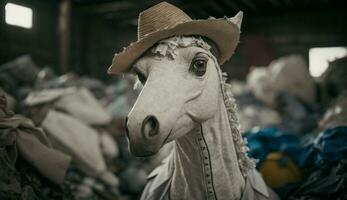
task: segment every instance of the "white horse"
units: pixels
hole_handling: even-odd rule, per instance
[[[247,149],[239,132],[237,119],[235,115],[235,104],[227,84],[212,50],[211,45],[199,37],[190,36],[190,37],[177,36],[163,40],[149,50],[133,65],[132,69],[137,75],[143,86],[142,90],[134,106],[127,117],[126,124],[130,150],[135,156],[149,156],[157,153],[162,146],[170,141],[174,141],[174,147],[173,152],[162,165],[155,169],[148,177],[149,181],[142,195],[141,199],[172,199],[176,200],[191,199],[277,199],[276,194],[269,190],[258,173],[254,169],[255,165],[253,161],[246,156]]]

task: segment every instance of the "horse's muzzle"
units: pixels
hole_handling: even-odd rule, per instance
[[[129,144],[130,150],[132,154],[139,157],[150,156],[158,152],[159,149],[162,145],[160,141],[161,140],[159,132],[159,120],[153,115],[149,115],[142,120],[142,122],[140,132],[139,134],[134,133],[136,132],[129,132],[129,126],[128,117],[126,117],[125,122],[125,131],[127,136],[129,140]],[[141,137],[136,137],[136,135],[140,136]],[[130,130],[131,131],[131,127]]]

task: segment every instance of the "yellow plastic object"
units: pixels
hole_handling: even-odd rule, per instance
[[[278,152],[273,152],[275,153],[270,153],[265,160],[261,165],[260,168],[259,168],[264,180],[268,186],[276,188],[277,187],[281,187],[293,182],[300,181],[302,178],[302,174],[300,170],[291,159],[287,156],[283,154]]]

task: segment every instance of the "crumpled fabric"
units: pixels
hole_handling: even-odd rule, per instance
[[[302,99],[287,92],[278,92],[274,98],[271,106],[258,99],[250,90],[250,88],[244,83],[234,81],[230,84],[238,106],[237,114],[239,118],[241,129],[246,132],[254,127],[266,128],[264,127],[277,127],[289,132],[300,133],[308,133],[315,129],[319,120],[323,114],[322,109],[318,104],[305,102]]]
[[[314,102],[316,98],[316,92],[315,83],[312,77],[310,76],[307,65],[302,57],[298,55],[291,55],[272,61],[268,67],[258,67],[251,71],[247,78],[247,83],[256,97],[269,105],[273,105],[275,98],[279,92],[286,92],[293,95],[298,97],[307,102]]]
[[[39,70],[36,64],[34,63],[29,55],[25,55],[17,58],[0,66],[0,86],[6,91],[13,96],[18,100],[22,100],[27,94],[31,89],[34,84]]]
[[[0,131],[0,168],[1,166],[0,173],[0,197],[3,198],[5,197],[1,194],[13,195],[18,194],[21,192],[21,188],[19,182],[15,180],[15,175],[16,171],[15,166],[14,166],[17,160],[18,154],[18,152],[16,146],[16,139],[15,134],[13,134],[8,130],[6,131]]]
[[[347,126],[337,126],[339,127],[330,128],[326,130],[321,132],[316,139],[307,143],[303,152],[301,152],[300,157],[299,165],[308,168],[318,168],[323,165],[331,163],[338,161],[342,159],[347,159]]]
[[[76,91],[72,94],[64,96],[55,103],[55,107],[60,110],[62,110],[66,112],[79,119],[87,124],[94,125],[101,125],[110,123],[111,119],[111,114],[103,107],[102,107],[98,101],[88,89],[81,87],[83,88],[76,88]]]
[[[11,130],[12,134],[16,134],[17,146],[20,154],[41,173],[56,184],[60,184],[63,182],[66,170],[69,166],[71,159],[71,157],[57,150],[52,147],[50,142],[45,133],[40,129],[35,127],[32,122],[28,119],[24,117],[16,115],[9,119],[4,119],[0,120],[0,127],[2,130],[6,129]]]
[[[105,186],[103,182],[98,181],[98,180],[85,175],[84,173],[77,169],[73,167],[71,167],[68,171],[65,178],[65,183],[71,188],[73,188],[74,199],[77,200],[108,200],[119,199],[120,194],[118,188],[114,187],[109,187]]]
[[[56,155],[49,151],[45,151],[51,147],[45,146],[38,139],[45,140],[45,135],[41,135],[40,129],[33,127],[29,120],[21,116],[15,114],[10,110],[11,106],[7,105],[8,102],[7,95],[5,96],[3,91],[0,88],[0,199],[40,200],[51,199],[61,199],[72,200],[71,190],[64,185],[56,185],[60,180],[59,173],[64,170],[64,168],[56,170],[56,168],[45,169],[44,166],[51,166],[51,164],[57,164],[60,158],[57,157],[58,160],[48,160],[53,162],[49,163],[41,159],[47,159],[45,152],[50,153],[50,158]],[[50,177],[44,175],[44,173],[50,170],[53,170],[48,173],[58,172]],[[38,166],[39,162],[42,162],[42,166]],[[37,154],[37,150],[43,150]],[[45,158],[39,158],[42,154]],[[57,181],[55,183],[50,181]]]
[[[73,163],[79,169],[90,176],[99,178],[109,185],[114,186],[118,186],[118,179],[111,172],[107,171],[106,164],[102,154],[99,142],[99,136],[97,131],[88,126],[78,119],[61,112],[53,110],[50,110],[43,121],[42,126],[47,132],[54,147],[55,148],[73,157]]]
[[[287,193],[290,195],[285,199],[292,200],[313,200],[311,199],[318,200],[323,200],[330,199],[339,200],[343,200],[347,199],[347,160],[345,159],[329,164],[325,165],[321,165],[319,169],[310,174],[308,178],[296,188]]]
[[[319,105],[312,103],[308,103],[295,96],[285,92],[279,92],[275,99],[274,106],[279,113],[281,114],[282,122],[280,125],[281,128],[287,131],[298,133],[308,133],[312,131],[317,127],[318,121],[321,117],[322,113],[322,109]]]
[[[61,152],[54,149],[51,144],[45,133],[40,129],[35,127],[31,120],[20,115],[16,115],[7,110],[6,102],[6,97],[0,92],[0,108],[2,115],[0,119],[0,132],[8,137],[15,138],[19,153],[32,165],[43,175],[52,181],[57,184],[61,184],[64,179],[65,173],[70,163],[71,157]],[[12,153],[12,154],[15,158],[17,156]]]
[[[323,130],[328,128],[332,128],[338,126],[347,126],[347,94],[344,94],[337,98],[336,102],[331,106],[328,109],[324,114],[324,115],[320,121],[319,122],[319,128]]]
[[[0,66],[2,72],[1,73],[5,72],[9,74],[8,75],[12,77],[14,81],[15,81],[19,84],[32,84],[36,78],[39,71],[39,69],[37,65],[33,62],[31,56],[27,55],[25,55],[17,58],[11,61]]]
[[[239,106],[237,114],[240,122],[240,126],[241,130],[246,131],[251,129],[254,127],[264,127],[273,126],[278,124],[282,121],[280,116],[277,111],[271,108],[265,106],[260,106],[251,104],[247,105]]]
[[[297,136],[289,133],[283,132],[276,128],[265,128],[261,129],[255,128],[249,131],[248,131],[243,134],[248,141],[247,145],[250,149],[248,155],[253,158],[258,159],[260,163],[265,160],[268,154],[272,152],[279,152],[283,153],[288,156],[294,161],[298,162],[300,153],[301,155],[302,148],[300,144],[300,138]]]
[[[28,200],[44,200],[51,199],[62,200],[60,199],[69,200],[77,200],[73,197],[69,186],[65,184],[60,186],[55,184],[37,172],[37,170],[21,157],[12,155],[10,151],[17,149],[16,146],[15,139],[13,134],[8,135],[7,139],[0,131],[0,199],[5,200],[9,199]]]
[[[54,89],[46,89],[38,91],[34,91],[30,93],[24,101],[25,105],[29,106],[33,106],[41,104],[46,103],[52,102],[63,96],[75,93],[76,92],[74,88],[58,88]]]
[[[89,77],[84,76],[80,77],[80,76],[71,72],[58,76],[52,71],[52,68],[46,66],[40,70],[37,76],[37,78],[35,82],[35,88],[38,89],[60,88],[81,87],[86,88],[91,91],[94,96],[98,99],[100,99],[105,96],[105,89],[106,85],[101,81],[97,79]]]
[[[111,120],[111,115],[106,109],[102,107],[98,101],[89,90],[83,87],[78,88],[76,87],[67,87],[69,88],[46,89],[38,91],[33,92],[29,94],[25,101],[26,106],[33,107],[41,107],[45,104],[51,103],[50,107],[53,107],[60,110],[64,111],[86,123],[92,125],[101,125],[108,124]]]
[[[259,127],[262,128],[276,125],[281,123],[282,121],[280,114],[276,110],[259,100],[253,95],[248,87],[245,83],[237,81],[231,81],[230,84],[230,88],[235,98],[237,105],[237,111],[236,113],[239,120],[240,128],[243,131],[247,131],[255,127]]]

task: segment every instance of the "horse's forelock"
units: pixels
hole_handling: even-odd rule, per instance
[[[184,48],[194,46],[202,48],[212,53],[213,54],[211,51],[212,47],[210,46],[208,42],[204,41],[201,37],[195,36],[176,36],[166,39],[160,41],[149,50],[152,53],[161,56],[167,56],[172,59],[173,59],[177,56],[176,49],[180,48]]]

